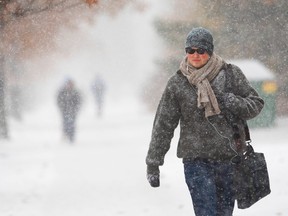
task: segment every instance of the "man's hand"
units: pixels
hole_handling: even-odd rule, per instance
[[[216,91],[217,92],[214,92],[217,99],[220,110],[222,111],[226,109],[230,109],[228,108],[232,107],[236,105],[234,104],[237,99],[236,96],[232,93],[220,93]]]
[[[147,179],[149,183],[152,187],[159,187],[160,185],[160,171],[158,166],[154,166],[148,165],[147,168]]]

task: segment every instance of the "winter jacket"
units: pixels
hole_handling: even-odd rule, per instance
[[[151,140],[146,160],[146,164],[156,166],[163,165],[165,155],[170,147],[171,140],[173,137],[175,128],[180,124],[180,136],[177,149],[177,157],[184,158],[194,159],[198,158],[216,160],[228,160],[237,154],[237,148],[233,138],[233,129],[227,113],[237,117],[233,119],[239,128],[242,142],[245,142],[244,126],[243,121],[253,118],[259,114],[264,105],[264,101],[260,98],[258,94],[248,81],[240,69],[236,66],[226,64],[215,78],[210,83],[220,105],[221,113],[211,117],[205,118],[204,113],[204,109],[197,108],[197,91],[196,86],[192,86],[184,75],[179,71],[170,78],[160,100],[154,121]],[[229,83],[227,83],[228,74],[229,76]]]

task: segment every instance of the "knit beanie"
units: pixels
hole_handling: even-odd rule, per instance
[[[213,43],[213,39],[212,35],[209,30],[206,29],[202,27],[196,27],[198,28],[193,28],[188,34],[186,39],[185,48],[192,47],[201,48],[207,51],[207,53],[211,56],[213,52],[214,47]]]

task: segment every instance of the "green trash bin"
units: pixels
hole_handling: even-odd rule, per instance
[[[248,123],[249,127],[269,127],[274,126],[275,122],[276,114],[276,96],[277,86],[275,81],[271,81],[269,80],[267,81],[261,81],[257,82],[255,81],[251,81],[252,86],[256,89],[265,102],[265,105],[261,112],[258,116],[253,119],[249,120]]]
[[[237,65],[243,72],[253,87],[254,87],[265,102],[265,105],[260,114],[256,117],[250,120],[248,120],[248,124],[250,128],[263,127],[270,127],[275,125],[276,113],[276,98],[277,86],[274,75],[271,71],[260,62],[256,60],[234,60],[229,63]]]

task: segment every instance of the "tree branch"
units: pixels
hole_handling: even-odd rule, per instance
[[[12,0],[0,0],[0,29],[10,22],[15,21],[15,19],[17,19],[37,14],[44,12],[60,9],[59,12],[64,12],[62,11],[68,10],[72,8],[75,8],[81,5],[83,5],[86,3],[82,0],[48,0],[45,2],[39,3],[39,0],[27,0],[25,4],[21,4]],[[13,4],[13,10],[9,11],[6,7],[10,4],[8,3]]]
[[[54,10],[60,7],[61,7],[62,10],[61,11],[68,9],[70,9],[78,6],[82,4],[84,4],[84,2],[79,0],[78,2],[75,2],[70,4],[67,3],[72,1],[70,0],[63,0],[59,2],[54,2],[53,4],[52,0],[49,4],[47,4],[42,7],[27,7],[27,9],[23,10],[21,10],[21,14],[18,14],[22,17],[24,17],[35,14],[42,13],[42,12]],[[31,0],[32,5],[35,1],[36,0]],[[65,8],[64,5],[67,5]]]

